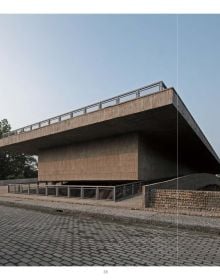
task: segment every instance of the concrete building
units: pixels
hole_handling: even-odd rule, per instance
[[[107,182],[114,183],[142,180],[150,182],[176,177],[178,171],[179,176],[194,173],[220,173],[220,160],[201,130],[184,104],[173,88],[166,88],[163,82],[158,82],[89,106],[13,131],[3,137],[0,141],[0,150],[4,150],[39,155],[39,181],[61,182],[59,181],[97,183]],[[177,171],[177,149],[178,151],[178,167]]]

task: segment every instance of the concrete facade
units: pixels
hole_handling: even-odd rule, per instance
[[[154,93],[123,102],[114,104],[108,107],[103,107],[95,111],[85,110],[84,114],[72,117],[64,120],[60,117],[58,122],[54,124],[52,119],[38,123],[38,129],[32,130],[33,124],[30,130],[0,139],[0,150],[13,151],[39,155],[39,180],[44,181],[131,181],[135,180],[154,181],[171,178],[177,176],[177,140],[178,138],[179,176],[200,172],[215,173],[220,172],[220,163],[217,155],[188,110],[173,88],[159,90]],[[178,135],[177,132],[177,119],[178,121]]]
[[[130,134],[122,135],[98,140],[94,140],[60,147],[59,149],[55,148],[40,151],[39,156],[39,181],[78,181],[83,180],[87,181],[124,180],[138,180],[138,133],[132,133]]]

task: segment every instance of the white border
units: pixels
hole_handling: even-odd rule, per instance
[[[115,13],[119,14],[134,13],[140,14],[145,13],[167,13],[171,14],[182,13],[220,13],[220,0],[148,0],[0,0],[0,13],[50,13],[54,14],[59,13],[63,13],[67,14],[72,13],[94,13],[98,14],[103,13]]]

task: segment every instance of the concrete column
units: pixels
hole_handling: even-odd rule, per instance
[[[70,195],[70,187],[68,185],[67,190],[67,196],[69,199]]]
[[[116,201],[116,189],[114,185],[113,189],[113,193],[112,200],[115,201]]]
[[[48,186],[46,184],[45,189],[45,195],[48,196]]]
[[[81,187],[81,191],[80,194],[82,200],[84,197],[84,189],[85,188]]]
[[[60,196],[59,195],[59,189],[60,188],[56,187],[56,197]]]
[[[30,184],[28,184],[28,195],[30,195]]]
[[[96,199],[99,200],[99,187],[96,187]]]

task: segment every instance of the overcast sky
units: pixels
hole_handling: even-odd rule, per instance
[[[124,92],[162,79],[168,87],[173,86],[178,89],[179,94],[216,151],[220,156],[220,134],[219,130],[220,112],[220,27],[220,15],[179,15],[179,25],[177,37],[177,17],[173,15],[0,15],[0,100],[1,104],[0,119],[7,118],[14,129],[39,121]]]

